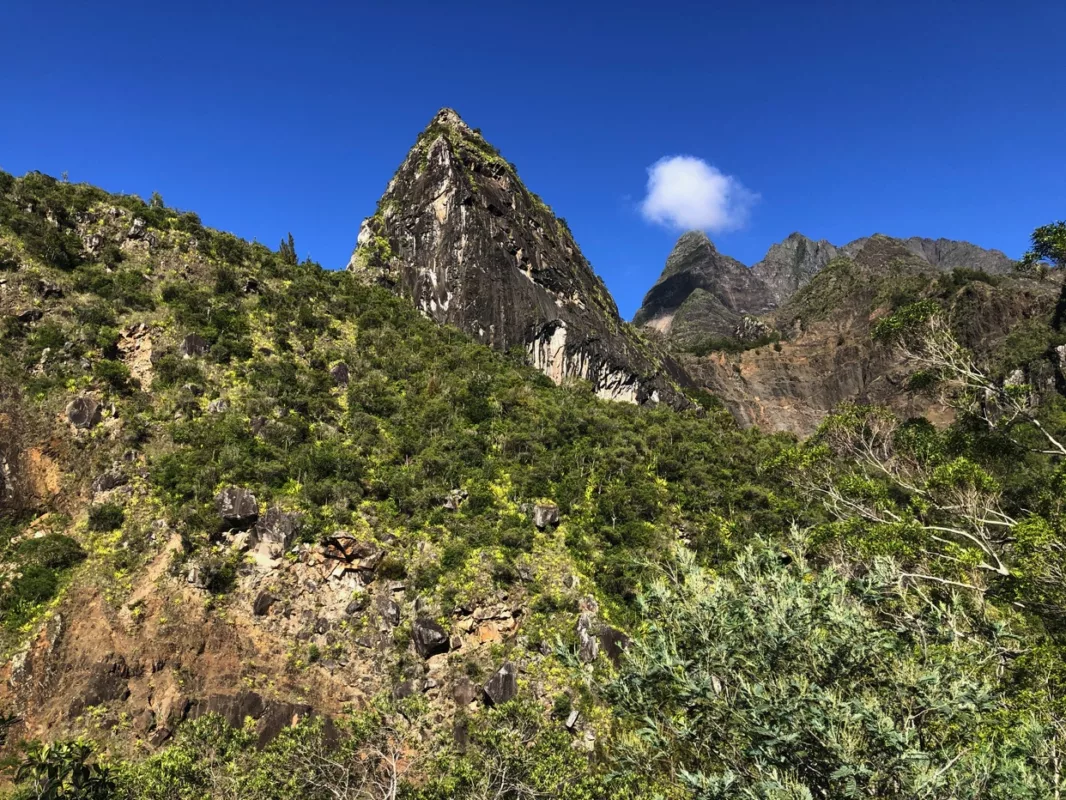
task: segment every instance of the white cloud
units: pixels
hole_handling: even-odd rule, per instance
[[[742,185],[735,177],[727,175],[698,157],[680,155],[662,158],[648,169],[647,194],[641,205],[641,211],[646,220],[681,230],[697,229],[715,233],[739,229],[746,223],[751,207],[760,197]]]

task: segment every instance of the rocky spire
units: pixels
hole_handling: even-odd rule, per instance
[[[662,400],[685,404],[676,382],[686,380],[683,373],[620,320],[615,303],[582,254],[566,224],[542,200],[526,188],[509,162],[451,108],[437,112],[389,183],[374,215],[363,222],[349,268],[412,299],[418,308],[437,321],[459,327],[486,344],[502,349],[523,347],[535,365],[557,382],[573,376],[590,380],[600,396],[641,403]]]
[[[703,231],[689,231],[679,238],[668,258],[660,278],[646,295],[634,318],[634,324],[645,326],[684,340],[695,339],[709,335],[730,336],[745,316],[763,313],[771,308],[768,290],[744,264],[719,252]]]

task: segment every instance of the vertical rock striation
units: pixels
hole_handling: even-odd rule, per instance
[[[572,376],[587,379],[601,397],[637,403],[664,401],[677,405],[687,404],[677,385],[688,380],[679,368],[620,319],[614,301],[581,252],[565,222],[523,185],[515,170],[476,130],[471,128],[451,109],[442,109],[423,132],[389,184],[374,215],[363,222],[349,268],[410,298],[420,310],[439,322],[457,326],[481,342],[502,350],[521,347],[539,369],[558,383]]]

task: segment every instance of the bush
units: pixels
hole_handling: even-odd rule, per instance
[[[96,532],[108,532],[120,528],[124,522],[125,512],[120,504],[112,502],[108,502],[92,506],[89,511],[88,522],[89,529]]]
[[[722,576],[697,567],[689,550],[677,550],[677,566],[663,575],[640,599],[644,622],[625,658],[621,675],[609,689],[616,708],[634,733],[618,738],[612,754],[626,770],[677,776],[698,797],[916,797],[1040,796],[1050,789],[1050,775],[1034,765],[1033,719],[1021,714],[1012,725],[1004,718],[1003,688],[996,673],[999,650],[1012,635],[955,605],[932,603],[924,593],[899,593],[899,571],[890,561],[879,561],[858,581],[832,566],[818,570],[806,559],[804,539],[797,538],[783,548],[759,543],[747,548]],[[1043,735],[1062,737],[1049,726]]]

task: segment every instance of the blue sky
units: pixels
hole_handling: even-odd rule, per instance
[[[718,2],[359,3],[273,2],[96,3],[7,0],[0,11],[5,51],[0,76],[0,168],[19,174],[34,169],[145,196],[158,190],[169,205],[197,211],[207,224],[273,245],[291,230],[299,252],[334,268],[346,263],[358,229],[418,133],[440,106],[452,106],[517,165],[525,182],[565,218],[628,318],[660,271],[678,231],[641,214],[650,167],[663,158],[685,154],[706,161],[729,186],[756,194],[741,228],[735,216],[703,216],[719,249],[750,264],[794,229],[838,244],[873,232],[963,238],[1019,256],[1033,227],[1066,216],[1066,61],[1062,56],[1066,3],[1052,2]]]

